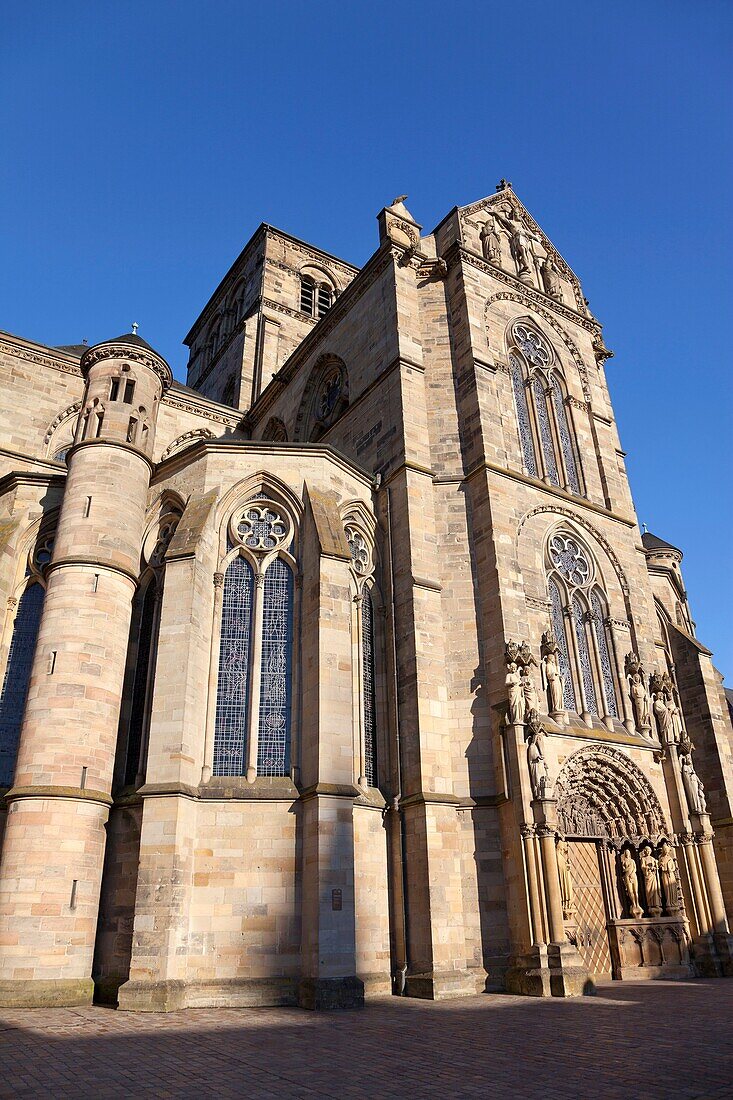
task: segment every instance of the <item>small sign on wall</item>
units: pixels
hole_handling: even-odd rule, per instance
[[[332,889],[332,911],[341,911],[343,907],[342,894],[342,889]]]

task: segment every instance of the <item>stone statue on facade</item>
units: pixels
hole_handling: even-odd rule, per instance
[[[681,744],[685,739],[685,731],[681,712],[676,700],[675,695],[674,686],[670,680],[668,684],[665,688],[665,701],[670,717],[670,737],[673,744]]]
[[[574,889],[569,854],[569,846],[566,840],[560,839],[557,844],[557,858],[563,916],[565,920],[571,919],[575,913],[574,896]]]
[[[527,760],[533,799],[546,798],[549,782],[548,771],[543,748],[545,732],[536,711],[528,715],[527,746]]]
[[[539,711],[539,703],[537,693],[533,678],[527,665],[524,665],[521,671],[521,680],[525,706],[525,715],[528,716]]]
[[[678,868],[674,850],[668,841],[664,840],[661,845],[658,861],[659,874],[666,908],[668,915],[674,915],[679,912],[679,889]]]
[[[559,658],[560,648],[552,632],[548,631],[542,634],[541,653],[541,665],[542,685],[547,694],[548,710],[553,718],[561,717],[565,715],[564,698],[564,679],[560,667]]]
[[[499,235],[496,228],[496,222],[491,214],[487,219],[482,228],[480,233],[483,255],[487,261],[501,267],[501,245]]]
[[[507,664],[507,673],[505,681],[508,692],[508,701],[507,720],[508,724],[519,724],[524,722],[525,714],[525,696],[520,672],[516,663],[512,661]]]
[[[688,741],[684,747],[688,750],[680,754],[679,760],[683,784],[686,792],[690,810],[696,813],[707,813],[707,808],[703,784],[695,770],[692,759],[692,745]]]
[[[621,870],[623,883],[628,902],[630,914],[635,920],[642,917],[643,911],[639,903],[638,880],[636,864],[630,850],[626,847],[620,856]]]
[[[671,742],[671,717],[667,703],[667,695],[665,691],[665,678],[667,674],[661,675],[655,671],[650,679],[650,688],[653,700],[652,709],[656,720],[659,738],[663,746]]]
[[[662,907],[660,881],[658,862],[652,851],[651,846],[647,844],[643,846],[640,856],[640,864],[644,878],[648,912],[653,918],[661,915]]]
[[[558,301],[562,301],[562,288],[557,267],[552,257],[548,255],[543,261],[541,267],[541,272],[544,289],[547,295]]]
[[[527,276],[534,276],[535,255],[533,247],[533,243],[540,243],[540,238],[528,230],[511,204],[505,203],[499,208],[495,208],[492,212],[494,216],[506,231],[509,237],[512,256],[516,264],[518,277],[527,281]]]
[[[644,681],[644,670],[637,654],[632,652],[626,655],[625,662],[625,669],[636,729],[647,733],[651,728],[651,717],[648,693]]]

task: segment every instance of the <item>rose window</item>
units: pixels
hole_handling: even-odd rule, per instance
[[[243,512],[236,529],[239,536],[245,546],[254,551],[272,551],[285,542],[288,534],[289,523],[273,506],[271,502],[250,504]]]
[[[366,574],[369,570],[370,560],[370,555],[369,548],[366,541],[359,531],[353,528],[346,528],[346,534],[354,570],[357,574],[362,575]]]
[[[547,343],[541,335],[534,329],[517,323],[512,331],[517,345],[528,362],[533,366],[545,367],[549,365],[552,359],[552,354]]]
[[[584,551],[574,538],[562,535],[554,535],[550,541],[549,546],[549,554],[552,562],[562,576],[573,585],[582,586],[588,582],[591,572],[590,564]]]

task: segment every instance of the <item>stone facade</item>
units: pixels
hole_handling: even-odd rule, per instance
[[[609,353],[575,276],[504,180],[494,195],[451,213],[427,235],[399,199],[379,214],[379,247],[361,271],[266,225],[257,230],[189,332],[188,388],[174,382],[166,362],[134,333],[88,348],[53,349],[6,335],[0,341],[2,408],[0,467],[0,597],[6,610],[0,643],[0,776],[7,819],[0,863],[0,1004],[79,1004],[94,996],[138,1011],[212,1005],[298,1004],[312,1009],[359,1005],[372,992],[440,999],[489,989],[564,996],[591,991],[595,979],[732,973],[726,906],[733,909],[733,735],[720,677],[695,633],[676,548],[638,529],[604,372]]]

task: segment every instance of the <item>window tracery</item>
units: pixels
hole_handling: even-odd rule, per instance
[[[294,600],[293,560],[291,554],[295,528],[291,515],[279,502],[262,492],[232,514],[228,526],[227,549],[223,574],[217,694],[213,734],[213,775],[242,776],[284,776],[290,772],[290,738],[292,699],[292,663]]]
[[[583,492],[574,435],[558,364],[550,344],[534,325],[527,322],[516,322],[511,329],[509,363],[523,466],[530,475],[579,495]]]
[[[564,680],[564,701],[567,709],[576,709],[585,716],[595,715],[606,719],[619,718],[617,691],[618,671],[615,667],[616,655],[611,639],[607,611],[608,601],[597,577],[597,569],[589,551],[571,531],[561,530],[552,534],[547,542],[546,559],[547,583],[553,632],[560,648],[559,661]]]

